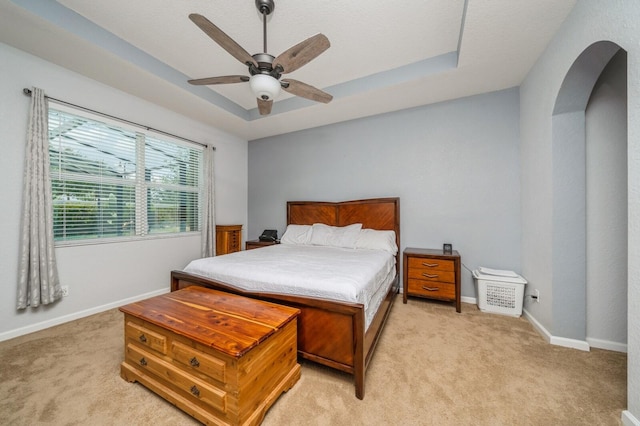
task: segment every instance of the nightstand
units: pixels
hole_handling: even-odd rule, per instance
[[[245,246],[245,250],[257,249],[258,248],[269,246],[277,244],[275,241],[269,241],[253,240],[249,240],[251,241],[246,241]]]
[[[456,311],[461,313],[460,296],[460,269],[461,261],[459,253],[455,250],[450,253],[445,253],[439,249],[406,248],[403,253],[403,303],[407,304],[407,297],[411,296],[455,302]]]

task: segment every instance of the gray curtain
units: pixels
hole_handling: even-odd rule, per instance
[[[62,297],[55,257],[53,234],[53,217],[51,184],[49,170],[48,129],[48,106],[42,89],[33,88],[28,126],[23,187],[23,197],[17,301],[17,309],[24,309],[28,306],[35,307],[52,303]]]
[[[215,255],[215,226],[214,203],[214,171],[213,162],[214,152],[212,146],[208,146],[204,149],[203,156],[203,171],[204,179],[203,186],[202,227],[202,238],[201,257],[211,257]]]

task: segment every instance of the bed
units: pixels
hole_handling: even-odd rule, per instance
[[[370,362],[395,298],[399,291],[399,250],[393,257],[395,271],[379,300],[376,311],[365,316],[365,303],[339,300],[311,295],[296,295],[269,291],[265,289],[251,290],[229,283],[230,279],[211,279],[199,273],[180,271],[172,271],[171,290],[173,291],[192,285],[203,286],[298,308],[301,312],[298,318],[298,353],[301,357],[353,375],[356,398],[363,399],[365,392],[365,371]],[[340,227],[361,223],[363,229],[395,231],[396,247],[400,248],[399,198],[379,198],[340,202],[287,202],[287,225],[312,225],[318,223]],[[255,250],[269,250],[273,247]]]

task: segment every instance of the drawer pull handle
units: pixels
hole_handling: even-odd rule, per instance
[[[194,357],[190,359],[190,365],[194,367],[199,367],[200,365],[200,364],[196,357]]]
[[[143,334],[142,333],[139,337],[140,342],[145,343],[147,342],[147,339],[145,335]]]
[[[147,364],[147,362],[145,358],[143,357],[142,357],[139,362],[141,364],[139,365],[146,366]]]
[[[196,385],[194,385],[190,388],[190,392],[195,396],[198,397],[200,396],[200,392]]]
[[[422,265],[422,266],[431,267],[431,268],[439,266],[439,264],[437,263],[427,263],[423,262]]]
[[[439,287],[430,287],[424,286],[422,287],[424,290],[431,291],[438,291],[439,289]]]
[[[436,274],[432,274],[422,273],[423,276],[429,278],[438,278],[438,275]]]

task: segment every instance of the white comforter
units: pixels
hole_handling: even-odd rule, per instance
[[[314,297],[364,304],[365,310],[365,322],[368,326],[395,275],[395,257],[386,251],[351,249],[321,246],[279,244],[257,249],[238,252],[221,256],[193,260],[183,271],[203,276],[232,285],[243,290]]]

